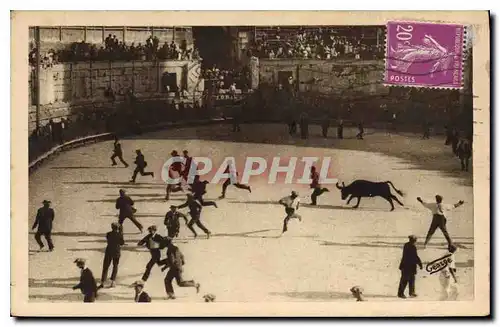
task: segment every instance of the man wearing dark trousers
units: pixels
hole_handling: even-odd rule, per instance
[[[123,163],[126,168],[129,166],[124,160],[123,158],[123,154],[122,150],[121,145],[119,142],[118,137],[115,137],[114,145],[113,154],[111,157],[113,167],[114,166],[118,165],[117,164],[115,160],[116,157]]]
[[[142,278],[143,281],[146,282],[150,275],[152,268],[155,264],[160,265],[161,251],[165,246],[166,241],[161,235],[157,234],[157,226],[153,225],[148,228],[149,234],[142,239],[138,242],[138,246],[142,246],[144,245],[149,249],[151,256],[151,260],[147,263],[145,271]]]
[[[188,223],[187,216],[182,213],[178,211],[177,212],[177,207],[173,205],[170,206],[170,211],[166,214],[165,218],[164,223],[167,229],[167,233],[169,238],[173,238],[177,237],[179,233],[180,225],[179,219],[182,217],[187,225]]]
[[[38,227],[38,229],[35,235],[35,239],[39,246],[41,251],[45,247],[41,239],[42,234],[48,243],[49,251],[53,251],[54,247],[51,236],[51,233],[53,225],[53,221],[55,216],[54,211],[50,206],[51,202],[47,200],[43,200],[43,207],[38,209],[35,221],[32,227],[33,230]]]
[[[409,242],[404,245],[402,258],[399,267],[401,271],[401,276],[398,291],[398,298],[406,298],[404,293],[407,285],[409,285],[409,294],[412,298],[418,296],[415,292],[415,276],[417,272],[417,264],[421,269],[423,268],[422,263],[418,255],[416,245],[415,245],[417,240],[416,236],[410,234],[409,238]]]
[[[231,177],[225,180],[222,186],[222,193],[219,199],[224,199],[226,194],[227,186],[232,185],[240,189],[244,189],[250,192],[251,194],[251,187],[248,185],[242,184],[237,181],[238,176],[238,172],[233,172],[231,171],[229,166],[225,169],[224,173],[229,173],[232,175],[232,179]],[[237,182],[233,183],[231,182],[233,178]]]
[[[358,134],[356,136],[357,139],[363,140],[364,132],[364,127],[362,122],[359,122],[358,127]]]
[[[312,166],[311,168],[311,172],[310,176],[312,180],[312,183],[310,184],[310,188],[313,188],[313,192],[311,196],[311,205],[317,205],[317,198],[324,193],[330,191],[326,188],[322,188],[320,183],[319,182],[319,177],[320,177],[316,170],[316,166]]]
[[[119,210],[119,219],[118,223],[121,225],[120,229],[123,230],[123,223],[126,218],[129,218],[140,231],[141,234],[143,231],[143,225],[138,222],[134,216],[136,210],[133,206],[134,202],[130,197],[126,195],[125,190],[121,189],[119,191],[120,197],[116,201],[115,207]]]
[[[435,195],[436,203],[428,203],[424,201],[419,197],[416,198],[421,204],[432,212],[433,216],[432,221],[427,234],[424,246],[429,242],[438,227],[441,230],[449,245],[451,245],[452,241],[448,233],[446,226],[447,219],[444,215],[445,211],[460,207],[465,202],[461,200],[457,203],[453,205],[443,204],[442,202],[443,198],[439,195]]]
[[[457,154],[460,160],[461,166],[461,170],[467,172],[469,168],[469,161],[472,155],[472,148],[469,141],[466,139],[464,139],[460,141],[459,146],[458,144]]]
[[[74,262],[81,271],[80,279],[80,283],[74,286],[72,290],[80,289],[84,297],[84,302],[95,302],[97,295],[97,285],[94,277],[91,270],[85,266],[85,259],[79,258],[74,261]]]
[[[141,150],[136,150],[136,158],[134,162],[136,164],[136,168],[134,170],[132,178],[129,182],[135,183],[136,178],[138,173],[142,176],[150,176],[154,178],[154,173],[152,172],[146,172],[143,170],[147,167],[147,162],[145,160],[144,156],[141,152]]]
[[[216,202],[212,201],[204,201],[203,196],[206,192],[206,186],[209,182],[205,180],[206,181],[201,181],[199,175],[196,175],[190,188],[190,189],[193,194],[194,199],[200,202],[202,206],[213,206],[217,208],[217,206]]]
[[[183,204],[179,206],[178,205],[178,209],[189,207],[189,213],[192,219],[188,223],[188,228],[193,232],[195,239],[197,236],[197,234],[193,227],[194,223],[195,224],[204,231],[209,239],[211,232],[202,224],[200,220],[201,216],[202,205],[199,201],[194,198],[192,194],[187,194],[187,201]]]
[[[329,115],[325,115],[325,117],[323,117],[321,124],[322,132],[322,136],[325,138],[329,137],[328,136],[328,130],[330,126],[330,120],[328,116]]]
[[[187,150],[183,150],[183,155],[185,159],[184,167],[182,171],[182,175],[183,179],[187,182],[188,180],[189,174],[191,167],[192,164],[193,166],[193,159],[189,154]]]
[[[183,266],[185,263],[184,257],[179,248],[169,241],[167,248],[167,256],[166,260],[161,260],[165,265],[162,269],[163,272],[166,268],[170,268],[165,277],[164,282],[166,292],[169,299],[175,299],[175,295],[172,284],[173,279],[175,278],[179,287],[195,287],[198,294],[199,292],[200,284],[192,280],[187,281],[182,279]]]
[[[114,221],[111,225],[112,230],[106,234],[107,244],[104,257],[103,264],[101,282],[98,288],[103,288],[107,277],[109,267],[113,262],[113,267],[111,277],[111,283],[110,288],[115,287],[115,281],[117,276],[119,261],[121,254],[121,247],[124,243],[123,235],[120,231],[120,224]]]
[[[174,162],[173,162],[169,168],[168,172],[169,178],[174,179],[183,176],[183,173],[182,162],[178,161]],[[179,192],[183,190],[180,182],[176,184],[168,184],[166,190],[166,194],[165,199],[167,202],[170,198],[170,194],[173,193]],[[177,151],[174,149],[171,153],[172,158],[176,158],[180,159],[180,158]]]
[[[337,138],[339,139],[343,139],[343,132],[344,124],[342,119],[340,119],[338,124],[337,131]]]

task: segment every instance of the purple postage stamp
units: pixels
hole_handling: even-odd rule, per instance
[[[464,33],[464,26],[460,25],[416,22],[399,22],[388,22],[387,27],[386,68],[385,72],[384,83],[388,85],[449,88],[462,88],[462,76]]]

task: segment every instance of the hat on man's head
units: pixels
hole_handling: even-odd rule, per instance
[[[144,287],[145,284],[143,280],[139,280],[135,281],[132,285],[133,286],[140,286]]]
[[[170,208],[171,209],[175,209],[178,208],[174,205],[171,205]]]
[[[443,197],[442,196],[438,194],[438,195],[435,196],[437,202],[438,201],[439,202],[443,200]]]
[[[118,222],[114,222],[112,223],[111,224],[111,228],[115,230],[120,228],[120,224]]]
[[[410,241],[416,241],[417,240],[417,236],[416,236],[412,234],[413,235],[409,235],[408,237]]]
[[[171,153],[172,156],[177,156],[178,154],[179,153],[175,150],[174,149]]]
[[[362,294],[364,290],[363,289],[362,287],[358,286],[354,286],[350,289],[351,293],[357,293]]]
[[[45,204],[49,204],[52,202],[48,200],[43,200],[43,202],[41,203]]]
[[[148,227],[148,231],[154,230],[152,231],[157,231],[157,226],[156,225],[152,225]]]
[[[142,151],[140,149],[136,149],[135,152],[138,153]]]
[[[79,264],[85,264],[86,260],[83,258],[78,258],[74,260],[74,263]]]
[[[293,196],[298,196],[298,193],[296,191],[292,191],[291,194]]]
[[[183,153],[186,154],[188,153],[188,150],[183,150]]]

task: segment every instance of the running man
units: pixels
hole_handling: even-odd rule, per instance
[[[168,237],[172,238],[172,239],[178,236],[180,228],[180,223],[178,219],[183,218],[187,226],[188,222],[187,217],[182,213],[178,211],[177,212],[177,207],[173,205],[170,206],[170,211],[168,212],[167,213],[165,217],[164,224],[166,226],[167,230]]]
[[[448,233],[446,226],[447,219],[445,218],[444,211],[451,210],[459,207],[465,203],[461,200],[457,203],[453,205],[443,204],[442,201],[443,199],[441,195],[435,195],[436,203],[428,203],[424,201],[419,197],[416,198],[421,204],[432,212],[433,216],[432,221],[425,240],[424,247],[425,247],[432,237],[438,227],[441,230],[449,245],[451,245],[452,241]]]
[[[202,224],[200,220],[201,216],[202,204],[197,200],[196,200],[192,194],[187,194],[187,201],[183,204],[177,207],[179,209],[183,208],[188,207],[191,218],[187,225],[189,229],[193,232],[195,239],[197,236],[197,234],[193,227],[194,223],[195,224],[204,231],[209,239],[211,232]]]
[[[174,164],[173,162],[169,168],[168,173],[170,179],[174,179],[182,176],[183,173],[182,162],[178,161],[174,162]],[[183,189],[181,184],[180,182],[175,185],[173,184],[168,184],[166,190],[166,194],[165,199],[167,202],[170,198],[170,194],[179,192],[184,190]],[[173,150],[171,153],[172,158],[180,158],[177,151]]]
[[[300,200],[298,196],[298,192],[292,191],[290,196],[285,197],[280,200],[279,199],[279,204],[283,205],[285,208],[286,216],[284,220],[283,228],[282,233],[283,234],[288,230],[287,226],[290,219],[299,219],[299,221],[302,221],[302,217],[298,214],[295,212],[299,209],[300,201]]]
[[[206,181],[201,181],[199,175],[196,175],[190,189],[193,194],[194,199],[199,201],[200,202],[202,206],[213,206],[217,208],[217,206],[216,202],[212,201],[204,201],[203,199],[203,195],[206,194],[206,186],[209,182],[205,180]]]
[[[146,172],[143,170],[147,167],[147,162],[145,160],[144,156],[141,152],[141,150],[136,150],[136,154],[137,154],[136,158],[134,162],[136,164],[136,168],[134,170],[132,178],[129,182],[135,183],[136,178],[138,173],[142,176],[150,176],[154,178],[154,173],[152,172]]]
[[[330,191],[326,188],[322,188],[319,182],[320,177],[317,171],[315,166],[311,166],[311,171],[310,178],[312,179],[312,183],[310,184],[310,188],[314,189],[312,194],[311,195],[311,205],[317,205],[317,198],[324,193]]]
[[[227,179],[224,182],[222,188],[222,193],[219,199],[224,199],[226,194],[227,187],[230,185],[234,185],[234,186],[240,189],[244,189],[250,192],[251,194],[251,187],[247,185],[238,183],[237,181],[238,173],[239,172],[234,171],[234,172],[231,170],[229,164],[223,173],[229,173],[231,176]],[[235,183],[233,184],[231,181],[233,179],[237,182]]]
[[[123,154],[122,150],[121,145],[119,142],[118,137],[115,136],[114,145],[113,154],[110,159],[112,160],[112,166],[116,166],[117,164],[115,160],[116,156],[124,165],[126,169],[129,165],[125,162],[123,158]]]

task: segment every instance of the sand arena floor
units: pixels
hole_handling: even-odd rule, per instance
[[[82,294],[71,289],[79,280],[79,271],[72,262],[77,257],[84,257],[99,283],[105,246],[105,234],[118,215],[113,205],[121,187],[135,200],[139,220],[145,227],[156,223],[161,234],[165,233],[164,216],[171,204],[179,204],[186,198],[181,194],[174,194],[169,202],[164,201],[165,187],[160,177],[161,166],[173,149],[188,149],[191,155],[207,155],[219,163],[225,155],[240,158],[247,156],[332,156],[330,175],[348,183],[355,179],[390,180],[406,193],[402,199],[405,206],[389,213],[390,205],[381,198],[364,199],[358,209],[352,209],[340,199],[340,192],[331,184],[331,192],[320,197],[318,206],[314,208],[304,205],[300,210],[303,222],[291,221],[288,233],[280,238],[284,209],[275,202],[293,189],[299,192],[303,203],[310,203],[310,190],[307,185],[267,184],[265,178],[250,180],[253,193],[229,187],[226,199],[217,201],[219,208],[204,207],[201,220],[213,233],[212,239],[206,240],[201,232],[197,240],[182,223],[178,245],[186,256],[185,279],[193,278],[203,285],[199,295],[191,288],[179,288],[173,284],[180,302],[201,302],[203,294],[214,293],[219,301],[353,301],[348,290],[354,285],[362,285],[368,301],[403,301],[396,297],[400,274],[398,268],[403,246],[409,234],[416,234],[422,244],[430,222],[430,213],[415,200],[417,196],[431,200],[436,193],[442,194],[448,204],[462,199],[467,203],[448,216],[448,231],[459,247],[456,257],[460,287],[459,299],[470,300],[473,296],[473,267],[474,259],[472,189],[471,174],[459,172],[459,164],[440,136],[422,141],[419,136],[369,131],[363,141],[354,139],[355,130],[345,130],[345,140],[320,138],[320,127],[312,126],[310,140],[291,139],[282,125],[243,125],[243,132],[236,136],[231,134],[229,124],[168,130],[121,140],[125,159],[132,164],[135,149],[142,149],[148,163],[148,169],[155,171],[155,179],[139,176],[136,184],[128,183],[133,168],[112,167],[109,160],[112,150],[112,140],[68,151],[47,162],[30,177],[29,193],[30,227],[43,198],[52,200],[56,214],[53,237],[56,248],[54,252],[39,252],[31,230],[29,237],[29,285],[31,301],[82,302]],[[97,301],[133,302],[133,290],[129,284],[141,277],[150,255],[146,249],[135,246],[141,236],[130,221],[125,221],[125,244],[122,252],[116,288],[101,290]],[[440,294],[438,275],[429,275],[423,270],[418,272],[416,285],[419,298],[406,301],[437,300]],[[445,253],[445,239],[438,230],[429,246],[418,251],[424,262],[432,261]],[[165,301],[162,271],[155,266],[145,288],[155,301]],[[220,194],[221,185],[209,185],[206,199],[216,199]]]

